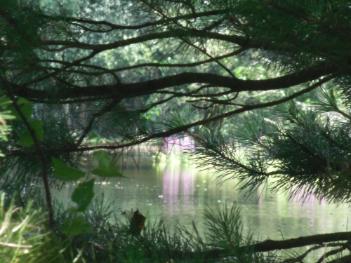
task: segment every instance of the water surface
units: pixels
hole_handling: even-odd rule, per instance
[[[123,170],[124,178],[115,178],[108,181],[101,181],[96,183],[95,190],[97,197],[104,195],[105,201],[109,203],[117,215],[126,210],[139,209],[149,220],[161,218],[170,225],[178,223],[189,225],[194,221],[201,225],[205,208],[212,208],[226,203],[230,205],[234,203],[240,207],[243,222],[246,229],[255,234],[256,239],[273,239],[290,238],[298,236],[349,230],[349,221],[351,214],[348,204],[334,204],[318,200],[312,196],[303,202],[300,198],[289,199],[285,193],[271,192],[266,189],[261,189],[248,195],[238,190],[235,180],[219,181],[214,171],[199,171],[186,156],[165,159],[158,164],[151,164],[152,158],[148,160],[149,164],[140,168],[133,167]],[[59,200],[68,200],[73,186],[67,186],[57,194]]]

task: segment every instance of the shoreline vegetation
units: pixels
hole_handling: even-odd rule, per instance
[[[313,235],[280,240],[271,240],[255,241],[253,235],[249,233],[244,233],[239,209],[234,205],[229,206],[223,205],[211,210],[207,209],[204,213],[204,220],[205,233],[200,234],[196,222],[189,229],[178,224],[172,232],[163,221],[157,221],[147,218],[145,226],[139,226],[141,231],[135,232],[131,230],[136,223],[131,216],[119,215],[114,223],[109,223],[113,212],[102,202],[94,206],[82,214],[87,220],[88,224],[78,233],[74,228],[74,215],[66,211],[57,210],[56,216],[57,220],[54,229],[48,229],[40,224],[45,217],[45,213],[38,211],[31,206],[19,208],[14,206],[11,202],[6,205],[6,197],[2,194],[0,237],[0,253],[3,259],[7,259],[9,263],[26,262],[40,263],[49,262],[171,262],[201,262],[266,263],[270,262],[285,263],[300,262],[321,249],[316,262],[349,262],[350,257],[342,254],[350,249],[349,241],[351,236],[351,232],[344,232]],[[293,249],[305,247],[304,252],[289,252]],[[72,222],[71,226],[67,228],[67,222]]]

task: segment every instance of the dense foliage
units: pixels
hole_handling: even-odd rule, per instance
[[[49,226],[64,236],[77,241],[74,253],[81,249],[85,253],[80,237],[92,232],[91,224],[84,214],[93,200],[95,179],[102,177],[106,178],[123,175],[106,152],[131,146],[176,134],[186,133],[194,137],[197,145],[196,157],[205,164],[217,168],[222,175],[239,178],[243,187],[254,188],[272,178],[274,188],[289,190],[292,194],[302,190],[330,200],[349,201],[351,197],[350,186],[350,68],[349,30],[351,26],[350,0],[299,1],[261,0],[178,0],[108,0],[100,1],[42,0],[5,0],[0,2],[0,147],[3,157],[1,161],[1,190],[11,196],[18,205],[24,206],[29,196],[35,199],[38,207],[45,201],[48,213]],[[71,197],[74,205],[63,218],[56,214],[52,201],[51,188],[73,182],[76,187]],[[169,249],[158,245],[157,239],[185,253],[195,249],[183,243],[166,243],[162,228],[150,234],[161,250]],[[209,228],[220,233],[208,236],[219,249],[227,232],[210,223]],[[81,169],[79,164],[85,152],[95,161],[90,169]],[[121,238],[118,242],[124,251],[137,244]],[[132,250],[142,253],[135,256],[145,258],[149,247],[145,245],[145,250]],[[316,243],[330,242],[330,239],[318,239]],[[97,233],[95,239],[103,238],[104,233]],[[244,250],[244,256],[257,256]],[[145,232],[144,241],[149,241]],[[338,243],[343,249],[347,245]],[[207,217],[213,223],[213,217]]]

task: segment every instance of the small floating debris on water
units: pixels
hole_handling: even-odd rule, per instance
[[[163,199],[163,195],[158,195],[158,198]]]
[[[109,185],[112,183],[108,181],[103,181],[101,182],[97,182],[94,184],[103,185]]]
[[[221,200],[217,200],[217,203],[221,203],[223,201]]]

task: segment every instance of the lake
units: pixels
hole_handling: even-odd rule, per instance
[[[206,208],[213,208],[219,205],[235,203],[241,210],[242,220],[246,230],[252,232],[256,240],[290,238],[299,236],[340,231],[346,231],[350,229],[349,222],[351,218],[351,212],[348,205],[342,204],[333,204],[323,200],[317,200],[314,196],[310,196],[304,201],[298,198],[289,199],[287,193],[272,192],[267,189],[261,189],[249,195],[238,190],[235,180],[218,180],[215,171],[202,171],[195,166],[187,155],[174,154],[155,162],[149,155],[148,164],[138,168],[133,165],[122,170],[125,177],[96,182],[95,191],[98,199],[103,194],[106,202],[110,204],[118,216],[125,210],[138,209],[151,221],[162,218],[168,224],[172,226],[178,223],[189,225],[194,221],[201,225],[203,221],[203,213]],[[67,186],[56,194],[56,198],[60,200],[68,200],[73,187]]]

